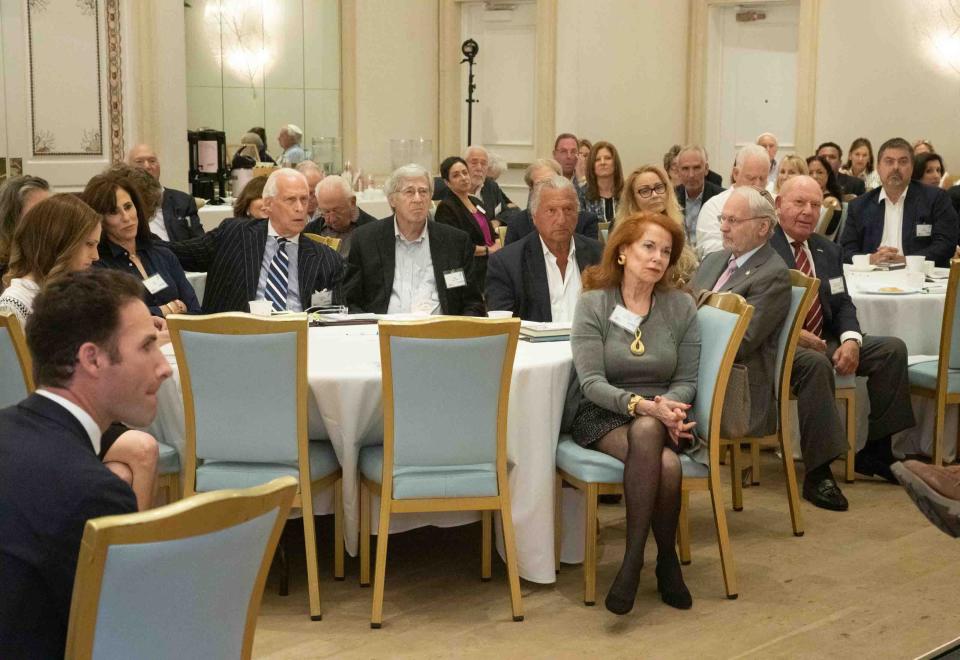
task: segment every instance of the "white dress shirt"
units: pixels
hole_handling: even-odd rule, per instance
[[[419,237],[409,241],[402,235],[394,217],[395,245],[395,267],[393,285],[387,311],[389,314],[418,312],[432,314],[440,314],[441,310],[430,249],[428,228],[429,221],[425,222],[423,230]]]
[[[724,205],[732,192],[733,187],[715,195],[703,204],[697,220],[696,231],[696,248],[697,254],[701,261],[706,255],[723,249],[722,238],[718,217],[721,213]]]
[[[161,202],[149,222],[149,228],[152,233],[164,241],[169,242],[169,236],[165,225],[163,213],[162,202],[164,189],[161,186],[161,194],[160,196]]]
[[[540,237],[545,262],[551,309],[551,317],[553,322],[572,322],[573,315],[581,290],[581,282],[579,269],[575,256],[575,243],[571,237],[570,244],[565,272],[561,275],[556,256],[550,250]]]
[[[887,196],[885,189],[881,188],[879,195],[879,201],[884,203],[884,221],[883,232],[880,245],[884,246],[897,248],[898,252],[902,255],[902,227],[904,206],[909,184],[894,204]]]
[[[51,392],[43,388],[37,388],[34,392],[60,405],[68,411],[83,426],[89,437],[95,453],[99,456],[102,435],[102,431],[98,425],[88,413],[83,408],[69,400],[57,394]]]
[[[287,305],[286,310],[293,312],[300,312],[304,310],[299,291],[298,259],[299,253],[299,233],[287,238],[289,242],[286,252],[288,258]],[[255,300],[265,300],[265,291],[270,265],[276,255],[279,248],[279,240],[280,236],[273,226],[272,222],[267,220],[268,233],[261,265],[256,296]],[[311,301],[306,301],[308,307]]]

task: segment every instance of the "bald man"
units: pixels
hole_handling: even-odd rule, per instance
[[[199,218],[195,200],[190,194],[177,190],[163,187],[161,206],[149,220],[151,234],[166,242],[177,242],[204,235],[204,231]],[[128,164],[146,171],[159,181],[161,171],[159,158],[154,150],[148,144],[137,144],[129,151],[127,157]]]

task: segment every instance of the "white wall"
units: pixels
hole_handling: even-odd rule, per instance
[[[591,140],[607,139],[618,147],[625,173],[644,163],[661,163],[663,155],[672,144],[685,142],[687,47],[689,0],[655,0],[640,2],[633,0],[560,0],[558,7],[556,125],[557,132],[571,132]]]
[[[960,113],[960,72],[937,64],[931,56],[932,45],[926,33],[929,22],[945,27],[960,28],[960,17],[951,26],[942,22],[937,9],[948,6],[949,0],[821,0],[817,85],[816,142],[835,141],[843,147],[845,157],[852,139],[863,136],[869,138],[876,150],[885,139],[900,136],[912,142],[921,137],[931,141],[945,160],[949,171],[960,171]]]

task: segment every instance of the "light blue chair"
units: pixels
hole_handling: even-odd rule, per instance
[[[21,402],[35,390],[32,371],[32,361],[19,320],[12,312],[2,311],[0,315],[0,409]]]
[[[173,504],[139,513],[89,519],[84,529],[73,590],[65,656],[70,660],[130,658],[142,659],[193,658],[217,659],[250,658],[262,593],[272,557],[297,488],[296,478],[284,477],[247,490],[227,490],[196,495]]]
[[[301,508],[306,552],[310,614],[313,620],[321,620],[316,540],[313,511],[313,494],[322,488],[333,487],[335,506],[335,577],[343,577],[343,550],[341,484],[341,468],[329,441],[308,441],[307,434],[307,323],[304,317],[259,318],[244,314],[229,313],[204,316],[174,315],[166,318],[179,369],[184,402],[186,437],[184,495],[228,488],[247,488],[284,476],[293,476],[299,480],[299,489],[292,506]]]
[[[380,323],[379,330],[383,379],[384,445],[362,447],[359,458],[361,489],[361,584],[369,584],[370,493],[380,496],[380,506],[371,627],[381,628],[390,516],[395,513],[466,510],[482,512],[483,541],[481,579],[490,579],[492,511],[500,511],[513,620],[523,619],[507,471],[506,440],[509,392],[520,324],[519,318],[499,320],[451,318],[412,322]]]
[[[710,339],[702,342],[698,374],[697,393],[691,412],[691,419],[697,422],[698,434],[704,434],[709,448],[709,462],[706,466],[693,460],[685,454],[680,455],[683,477],[678,539],[681,560],[687,564],[690,560],[688,507],[690,491],[710,491],[727,598],[736,598],[738,593],[720,482],[720,417],[729,376],[736,355],[753,313],[753,307],[737,294],[720,293],[711,295],[697,313],[701,336]],[[565,481],[585,494],[584,603],[592,606],[596,599],[597,524],[597,496],[603,494],[622,493],[623,463],[617,459],[601,452],[579,446],[568,434],[562,434],[559,439],[556,457],[557,464],[555,546],[557,567],[559,563],[562,510],[561,488]]]
[[[946,410],[947,405],[960,404],[960,321],[957,317],[960,312],[957,298],[960,293],[960,259],[953,259],[951,263],[941,328],[939,355],[938,360],[918,363],[907,368],[911,389],[911,394],[933,399],[936,403],[933,446],[933,463],[938,466],[943,464],[943,441]],[[957,440],[957,454],[960,455],[960,436]]]

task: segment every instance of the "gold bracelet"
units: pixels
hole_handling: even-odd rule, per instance
[[[627,408],[628,415],[632,417],[638,416],[637,408],[638,404],[646,399],[640,395],[633,395],[629,401]]]

